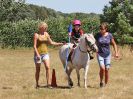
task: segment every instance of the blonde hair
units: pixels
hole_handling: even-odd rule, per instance
[[[48,26],[45,22],[42,22],[38,24],[38,29],[43,28],[46,30],[47,30]]]

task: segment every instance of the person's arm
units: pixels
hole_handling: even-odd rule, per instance
[[[37,46],[37,42],[38,34],[36,32],[34,35],[34,50],[38,58],[39,57],[40,57],[39,53],[36,46]]]
[[[49,35],[47,32],[47,35],[49,44],[57,46],[62,45],[64,44],[62,43],[60,43],[52,41],[52,40]]]
[[[85,33],[84,32],[81,28],[80,32],[80,36],[81,36]]]
[[[118,57],[118,51],[116,43],[113,37],[111,40],[111,44],[112,43],[115,53],[115,57],[119,58]]]

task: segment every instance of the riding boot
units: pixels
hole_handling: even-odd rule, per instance
[[[74,50],[75,49],[72,49],[69,54],[68,59],[68,61],[71,61],[71,57]]]

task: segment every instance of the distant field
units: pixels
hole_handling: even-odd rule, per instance
[[[99,88],[99,68],[96,59],[92,60],[90,64],[90,68],[88,74],[88,89],[84,89],[83,78],[83,68],[80,72],[81,76],[81,87],[77,87],[77,80],[76,73],[74,70],[72,73],[72,79],[74,83],[74,88],[70,89],[67,88],[67,82],[66,75],[64,71],[63,67],[59,59],[58,53],[58,49],[51,49],[50,51],[51,65],[51,74],[54,67],[56,71],[57,84],[60,86],[55,89],[49,89],[44,87],[37,89],[35,89],[35,80],[34,78],[35,68],[33,60],[33,50],[27,49],[17,50],[3,49],[5,50],[0,49],[0,99],[133,99],[133,55],[127,47],[122,48],[119,48],[122,56],[122,60],[116,60],[112,58],[112,66],[110,70],[110,80],[108,86],[107,86],[103,88]],[[40,80],[39,82],[41,86],[46,86],[45,70],[43,65],[42,64],[41,71]]]

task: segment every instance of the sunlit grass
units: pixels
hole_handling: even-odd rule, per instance
[[[56,71],[57,85],[61,87],[54,89],[43,88],[35,89],[35,80],[34,78],[35,68],[33,60],[33,50],[31,49],[12,50],[8,49],[0,50],[0,99],[132,99],[133,95],[133,53],[131,53],[128,47],[120,48],[121,60],[118,60],[112,59],[112,66],[110,70],[110,78],[108,86],[107,86],[103,88],[99,88],[99,67],[96,58],[90,62],[90,68],[88,74],[88,89],[85,89],[84,86],[83,79],[84,75],[84,71],[83,68],[80,72],[81,76],[81,87],[77,87],[77,79],[75,69],[72,73],[72,79],[74,83],[74,88],[70,89],[64,88],[67,87],[67,79],[62,65],[59,59],[58,53],[58,49],[50,49],[51,70],[51,75],[53,67]],[[42,63],[41,69],[41,73],[39,82],[41,86],[45,86],[46,84],[45,71],[44,65]]]

